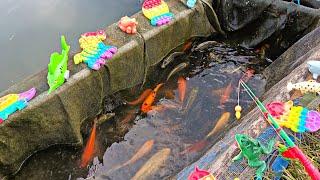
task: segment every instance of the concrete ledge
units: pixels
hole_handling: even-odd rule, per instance
[[[48,86],[46,78],[48,70],[44,70],[37,74],[28,78],[22,82],[11,87],[6,91],[0,93],[1,96],[11,93],[19,93],[34,86],[37,90],[37,96],[30,103],[27,108],[12,115],[7,121],[0,125],[0,177],[17,171],[25,159],[26,159],[35,152],[56,144],[67,144],[82,145],[82,137],[80,131],[81,124],[86,120],[94,117],[101,112],[104,98],[108,95],[113,93],[142,83],[149,67],[161,61],[170,51],[183,43],[188,39],[194,36],[208,36],[214,31],[208,22],[202,6],[198,3],[197,7],[193,9],[188,9],[181,1],[171,0],[168,3],[170,9],[175,15],[175,19],[168,25],[160,27],[152,27],[149,21],[145,18],[141,12],[134,15],[139,22],[138,35],[128,35],[122,32],[118,28],[116,23],[106,28],[107,39],[105,43],[118,47],[118,53],[107,63],[105,67],[98,71],[92,71],[86,68],[85,64],[73,65],[72,55],[69,61],[69,69],[71,72],[71,78],[63,85],[51,94],[47,95]]]

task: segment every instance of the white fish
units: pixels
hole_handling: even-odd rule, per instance
[[[319,93],[320,91],[320,83],[318,83],[314,80],[308,80],[310,81],[299,82],[301,83],[292,84],[290,81],[287,85],[287,89],[290,91],[294,89],[299,90],[304,94],[304,93],[308,92]]]

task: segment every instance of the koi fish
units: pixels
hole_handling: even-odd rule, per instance
[[[223,128],[224,128],[227,123],[229,122],[230,114],[229,112],[224,112],[219,119],[218,121],[217,119],[217,122],[215,126],[212,130],[206,137],[207,138],[208,138],[218,132]]]
[[[162,68],[164,68],[169,64],[175,60],[176,57],[177,59],[177,57],[182,55],[185,53],[181,52],[175,52],[171,54],[166,58],[164,59],[162,64],[161,67]]]
[[[185,78],[181,77],[179,77],[178,80],[178,84],[179,98],[182,103],[183,103],[185,96],[187,83]]]
[[[184,62],[180,64],[175,67],[169,74],[167,78],[167,82],[171,77],[172,76],[182,70],[186,68],[189,64],[190,63]]]
[[[242,81],[246,82],[250,80],[250,78],[254,76],[254,74],[255,70],[248,68],[245,73],[241,78]]]
[[[189,146],[183,151],[178,154],[183,155],[185,155],[183,154],[198,152],[203,149],[207,146],[209,142],[205,139],[205,140],[198,141],[198,142]]]
[[[151,110],[152,110],[152,104],[153,104],[156,97],[156,95],[159,89],[162,87],[163,83],[159,84],[156,87],[148,96],[144,101],[141,107],[141,111],[144,113],[146,113]]]
[[[152,89],[146,89],[139,97],[139,98],[133,101],[129,102],[127,102],[127,104],[132,105],[136,105],[143,102],[149,95],[152,91]]]
[[[294,89],[299,90],[300,90],[302,94],[306,94],[304,93],[309,92],[319,93],[320,91],[320,83],[318,83],[314,80],[308,80],[310,81],[299,82],[301,83],[292,84],[290,81],[287,85],[288,92],[289,91],[290,91]]]
[[[82,155],[80,167],[83,168],[87,166],[89,162],[93,157],[95,144],[96,132],[96,121],[94,121],[94,125],[93,125],[91,133],[88,141],[87,142],[86,146]]]
[[[199,90],[199,88],[197,87],[195,88],[193,88],[190,93],[189,98],[188,97],[187,102],[185,106],[184,107],[183,106],[181,110],[182,114],[184,114],[189,111],[189,110],[193,104],[197,97]]]
[[[230,82],[227,87],[223,89],[215,90],[212,92],[215,94],[221,94],[220,101],[220,106],[224,106],[224,105],[229,99],[231,93],[233,89],[232,87],[232,83]]]
[[[138,150],[130,159],[123,164],[115,167],[108,171],[106,174],[110,174],[109,173],[121,168],[130,164],[133,164],[134,163],[141,158],[147,154],[151,151],[154,144],[154,140],[152,139],[147,141],[138,149]]]
[[[151,175],[158,171],[163,164],[165,163],[169,156],[171,152],[172,151],[168,148],[165,148],[159,151],[150,158],[137,172],[131,179],[134,180],[144,180],[148,179]]]

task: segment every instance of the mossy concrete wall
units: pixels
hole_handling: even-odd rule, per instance
[[[194,9],[188,9],[185,4],[185,1],[169,0],[167,2],[171,11],[175,14],[175,18],[167,25],[160,27],[153,27],[140,11],[133,16],[139,21],[138,34],[134,35],[128,35],[122,32],[118,29],[117,24],[112,24],[106,28],[107,39],[105,43],[118,47],[118,53],[108,62],[105,67],[98,71],[88,70],[84,64],[78,65],[74,65],[71,58],[69,61],[69,69],[71,72],[71,77],[65,84],[51,94],[47,95],[48,86],[46,82],[47,69],[31,77],[1,93],[0,96],[10,93],[19,93],[33,87],[37,88],[38,94],[30,103],[27,108],[12,115],[5,122],[0,125],[0,172],[2,176],[17,171],[25,159],[26,159],[35,152],[49,147],[55,144],[67,144],[82,145],[82,137],[80,131],[81,124],[86,120],[93,118],[102,111],[102,100],[108,95],[113,93],[142,83],[144,79],[149,67],[158,63],[173,49],[182,44],[191,37],[198,36],[208,36],[215,32],[209,23],[203,7],[199,2]]]

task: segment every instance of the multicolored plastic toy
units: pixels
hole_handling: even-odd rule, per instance
[[[127,16],[121,18],[118,24],[119,28],[124,32],[125,32],[129,34],[133,34],[137,33],[137,27],[138,23],[135,18],[130,18]]]
[[[168,23],[173,19],[174,15],[171,13],[170,13],[168,5],[162,0],[145,0],[143,4],[142,11],[144,15],[148,18],[153,26],[160,26]]]
[[[25,108],[30,100],[34,97],[36,93],[36,89],[35,88],[31,88],[31,89],[25,92],[18,94],[9,94],[1,98],[0,99],[0,123],[1,123],[8,118],[8,116],[12,114],[18,110],[21,110]]]
[[[189,175],[188,180],[216,180],[214,176],[209,172],[205,170],[202,170],[200,169],[196,166],[193,172]]]
[[[189,8],[193,8],[195,5],[197,1],[198,0],[187,0],[187,5]]]
[[[309,132],[314,132],[319,130],[320,128],[320,114],[316,111],[309,111],[308,109],[301,106],[293,106],[293,102],[291,101],[286,102],[288,103],[277,102],[273,102],[266,105],[267,110],[269,111],[271,115],[275,118],[280,126],[288,128],[295,132],[299,132],[300,133],[308,131]]]
[[[68,45],[64,36],[61,36],[61,47],[62,51],[60,55],[58,52],[51,53],[50,62],[48,65],[48,73],[47,77],[49,88],[48,94],[55,90],[63,84],[66,81],[64,80],[69,78],[69,70],[67,70],[68,60],[68,55],[70,48],[70,46]]]
[[[302,82],[294,84],[293,85],[290,81],[287,85],[287,89],[290,91],[294,89],[299,90],[300,90],[302,94],[303,92],[303,94],[307,92],[318,93],[320,92],[320,83],[318,83],[314,80],[310,80],[308,81]]]
[[[105,45],[102,41],[106,39],[106,35],[104,31],[103,30],[99,30],[96,32],[90,32],[82,34],[80,40],[79,38],[80,47],[84,50],[74,56],[74,63],[77,64],[84,62],[90,68],[95,70],[99,70],[105,63],[106,58],[107,59],[111,59],[116,52],[117,52],[117,48],[113,46]]]
[[[313,79],[317,79],[320,74],[320,61],[309,61],[307,62],[309,71],[312,73],[313,77]]]
[[[241,160],[244,156],[248,161],[248,165],[251,167],[259,168],[256,170],[256,175],[257,179],[262,179],[263,174],[266,168],[266,164],[264,161],[260,160],[260,156],[263,154],[270,154],[272,150],[275,141],[274,139],[269,142],[267,146],[268,147],[263,146],[259,141],[247,135],[243,134],[236,134],[235,137],[237,143],[241,151],[237,156],[233,158],[233,161]]]

